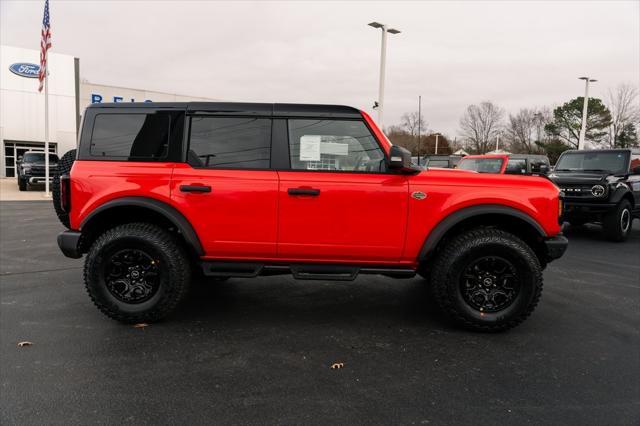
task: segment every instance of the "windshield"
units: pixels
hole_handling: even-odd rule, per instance
[[[28,162],[26,163],[35,162],[45,162],[44,153],[26,153],[23,157],[23,162]],[[49,161],[52,163],[57,163],[58,159],[57,155],[51,154],[49,156]]]
[[[429,160],[428,165],[430,167],[448,168],[449,166],[449,161],[445,159],[446,160]]]
[[[601,152],[574,152],[563,154],[556,165],[555,171],[588,171],[599,172],[622,173],[626,172],[628,157],[627,152],[603,151]]]
[[[463,158],[458,164],[457,168],[465,170],[470,170],[482,173],[500,173],[502,166],[503,162],[503,158],[470,158],[472,159]]]

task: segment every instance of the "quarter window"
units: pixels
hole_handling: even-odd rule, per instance
[[[150,114],[98,114],[95,119],[90,148],[91,156],[129,159],[161,159],[166,157],[171,122],[169,114],[154,113]]]
[[[219,169],[254,168],[270,168],[271,124],[271,119],[249,117],[245,118],[235,117],[194,117],[191,119],[190,144],[188,154],[188,163],[194,167],[221,168]]]
[[[380,172],[385,170],[384,155],[379,145],[363,122],[359,121],[334,120],[293,119],[288,121],[291,168],[297,170],[322,170],[345,171]]]
[[[517,159],[509,158],[505,172],[507,174],[527,174],[526,159]]]

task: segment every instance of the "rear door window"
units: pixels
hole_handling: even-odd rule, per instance
[[[146,113],[126,114],[111,113],[96,115],[92,135],[90,147],[90,153],[92,157],[132,159],[162,159],[167,156],[168,144],[171,122],[170,115],[162,113]]]
[[[271,133],[272,119],[251,117],[200,117],[196,116],[191,118],[190,143],[187,158],[189,164],[194,167],[199,167],[221,169],[268,169],[270,165]]]

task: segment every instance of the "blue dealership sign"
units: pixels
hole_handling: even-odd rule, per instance
[[[40,66],[36,64],[26,63],[15,63],[9,66],[9,70],[13,73],[19,76],[29,78],[38,78],[40,69]]]

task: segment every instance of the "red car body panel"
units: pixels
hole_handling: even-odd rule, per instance
[[[170,194],[170,186],[174,163],[151,162],[105,161],[78,161],[74,162],[71,172],[71,203],[70,222],[72,229],[79,229],[83,220],[98,207],[107,202],[118,198],[140,196],[152,198],[172,205]]]
[[[295,258],[307,260],[345,259],[354,262],[372,261],[385,262],[398,262],[403,252],[408,206],[408,185],[406,176],[394,174],[280,171],[278,249],[278,256],[284,258]],[[292,196],[287,193],[289,188],[312,188],[321,190],[319,196]]]
[[[173,203],[192,225],[196,231],[207,256],[219,258],[264,258],[276,256],[278,208],[278,175],[277,171],[249,170],[223,170],[199,168],[193,168],[187,164],[176,163],[171,184],[171,198]],[[210,193],[180,192],[180,185],[203,185],[212,187]]]
[[[110,161],[83,161],[77,160],[71,171],[71,228],[79,230],[84,219],[99,206],[111,200],[131,196],[152,198],[170,205],[183,214],[195,230],[205,253],[203,259],[258,260],[274,262],[311,262],[417,266],[420,249],[432,230],[443,220],[458,210],[477,205],[497,204],[513,208],[529,216],[551,237],[560,233],[558,189],[550,180],[541,177],[472,173],[464,170],[432,169],[413,174],[281,170],[231,170],[194,168],[185,163]],[[370,117],[363,111],[362,117],[388,155],[391,144]],[[311,188],[320,190],[319,196],[289,195],[289,188]],[[209,193],[181,192],[181,185],[203,185],[212,187]],[[426,197],[413,196],[422,192]]]

